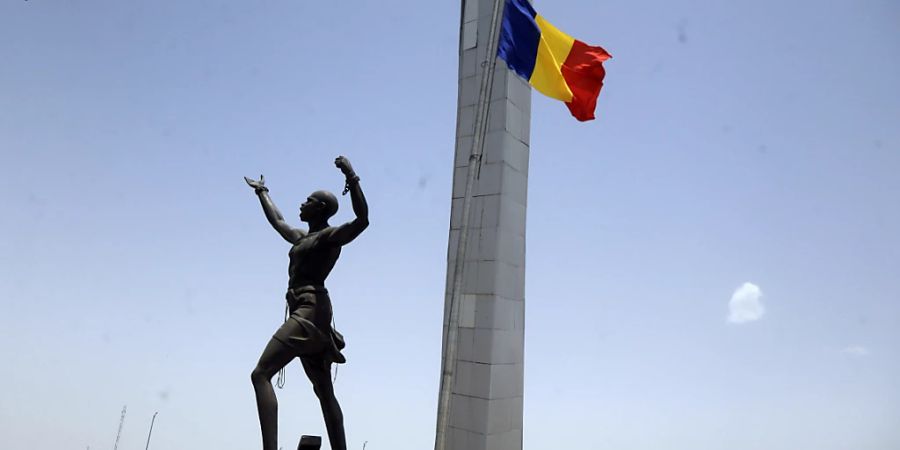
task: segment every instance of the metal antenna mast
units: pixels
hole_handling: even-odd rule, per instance
[[[116,439],[114,446],[114,450],[117,450],[117,448],[120,438],[121,433],[123,426],[124,420],[126,415],[127,405],[125,405],[122,410],[121,415],[120,421],[117,434]]]

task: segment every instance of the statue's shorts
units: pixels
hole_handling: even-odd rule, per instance
[[[298,357],[321,359],[329,363],[343,363],[347,361],[340,351],[346,346],[343,336],[332,327],[332,306],[327,290],[322,286],[304,286],[302,287],[289,289],[286,296],[290,314],[286,321],[274,334],[273,338],[292,349]]]

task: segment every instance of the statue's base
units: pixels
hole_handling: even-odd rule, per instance
[[[320,450],[321,446],[321,437],[315,436],[303,435],[300,441],[298,446],[298,450]]]

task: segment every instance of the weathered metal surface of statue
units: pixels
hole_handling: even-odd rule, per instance
[[[342,412],[335,396],[331,376],[331,365],[344,363],[345,359],[341,352],[344,346],[344,339],[332,326],[332,304],[324,284],[326,278],[334,266],[341,252],[341,247],[355,239],[368,225],[367,205],[359,181],[347,158],[341,156],[335,159],[335,164],[347,178],[344,193],[350,193],[355,220],[339,226],[330,226],[328,220],[338,209],[337,197],[326,191],[314,191],[300,207],[300,219],[309,225],[308,231],[291,227],[284,219],[270,197],[262,175],[259,180],[245,179],[259,197],[265,216],[278,233],[292,245],[289,254],[289,281],[286,295],[290,316],[269,341],[251,375],[252,383],[255,391],[262,434],[263,450],[277,450],[277,401],[271,381],[272,377],[294,358],[299,358],[320,402],[332,450],[346,450],[346,443]]]

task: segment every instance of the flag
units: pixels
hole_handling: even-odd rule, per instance
[[[574,117],[580,121],[593,120],[596,101],[602,86],[605,73],[602,62],[612,57],[602,47],[590,46],[562,32],[536,13],[528,0],[506,0],[498,47],[498,56],[506,62],[509,68],[525,79],[538,91],[552,98],[564,101]]]

